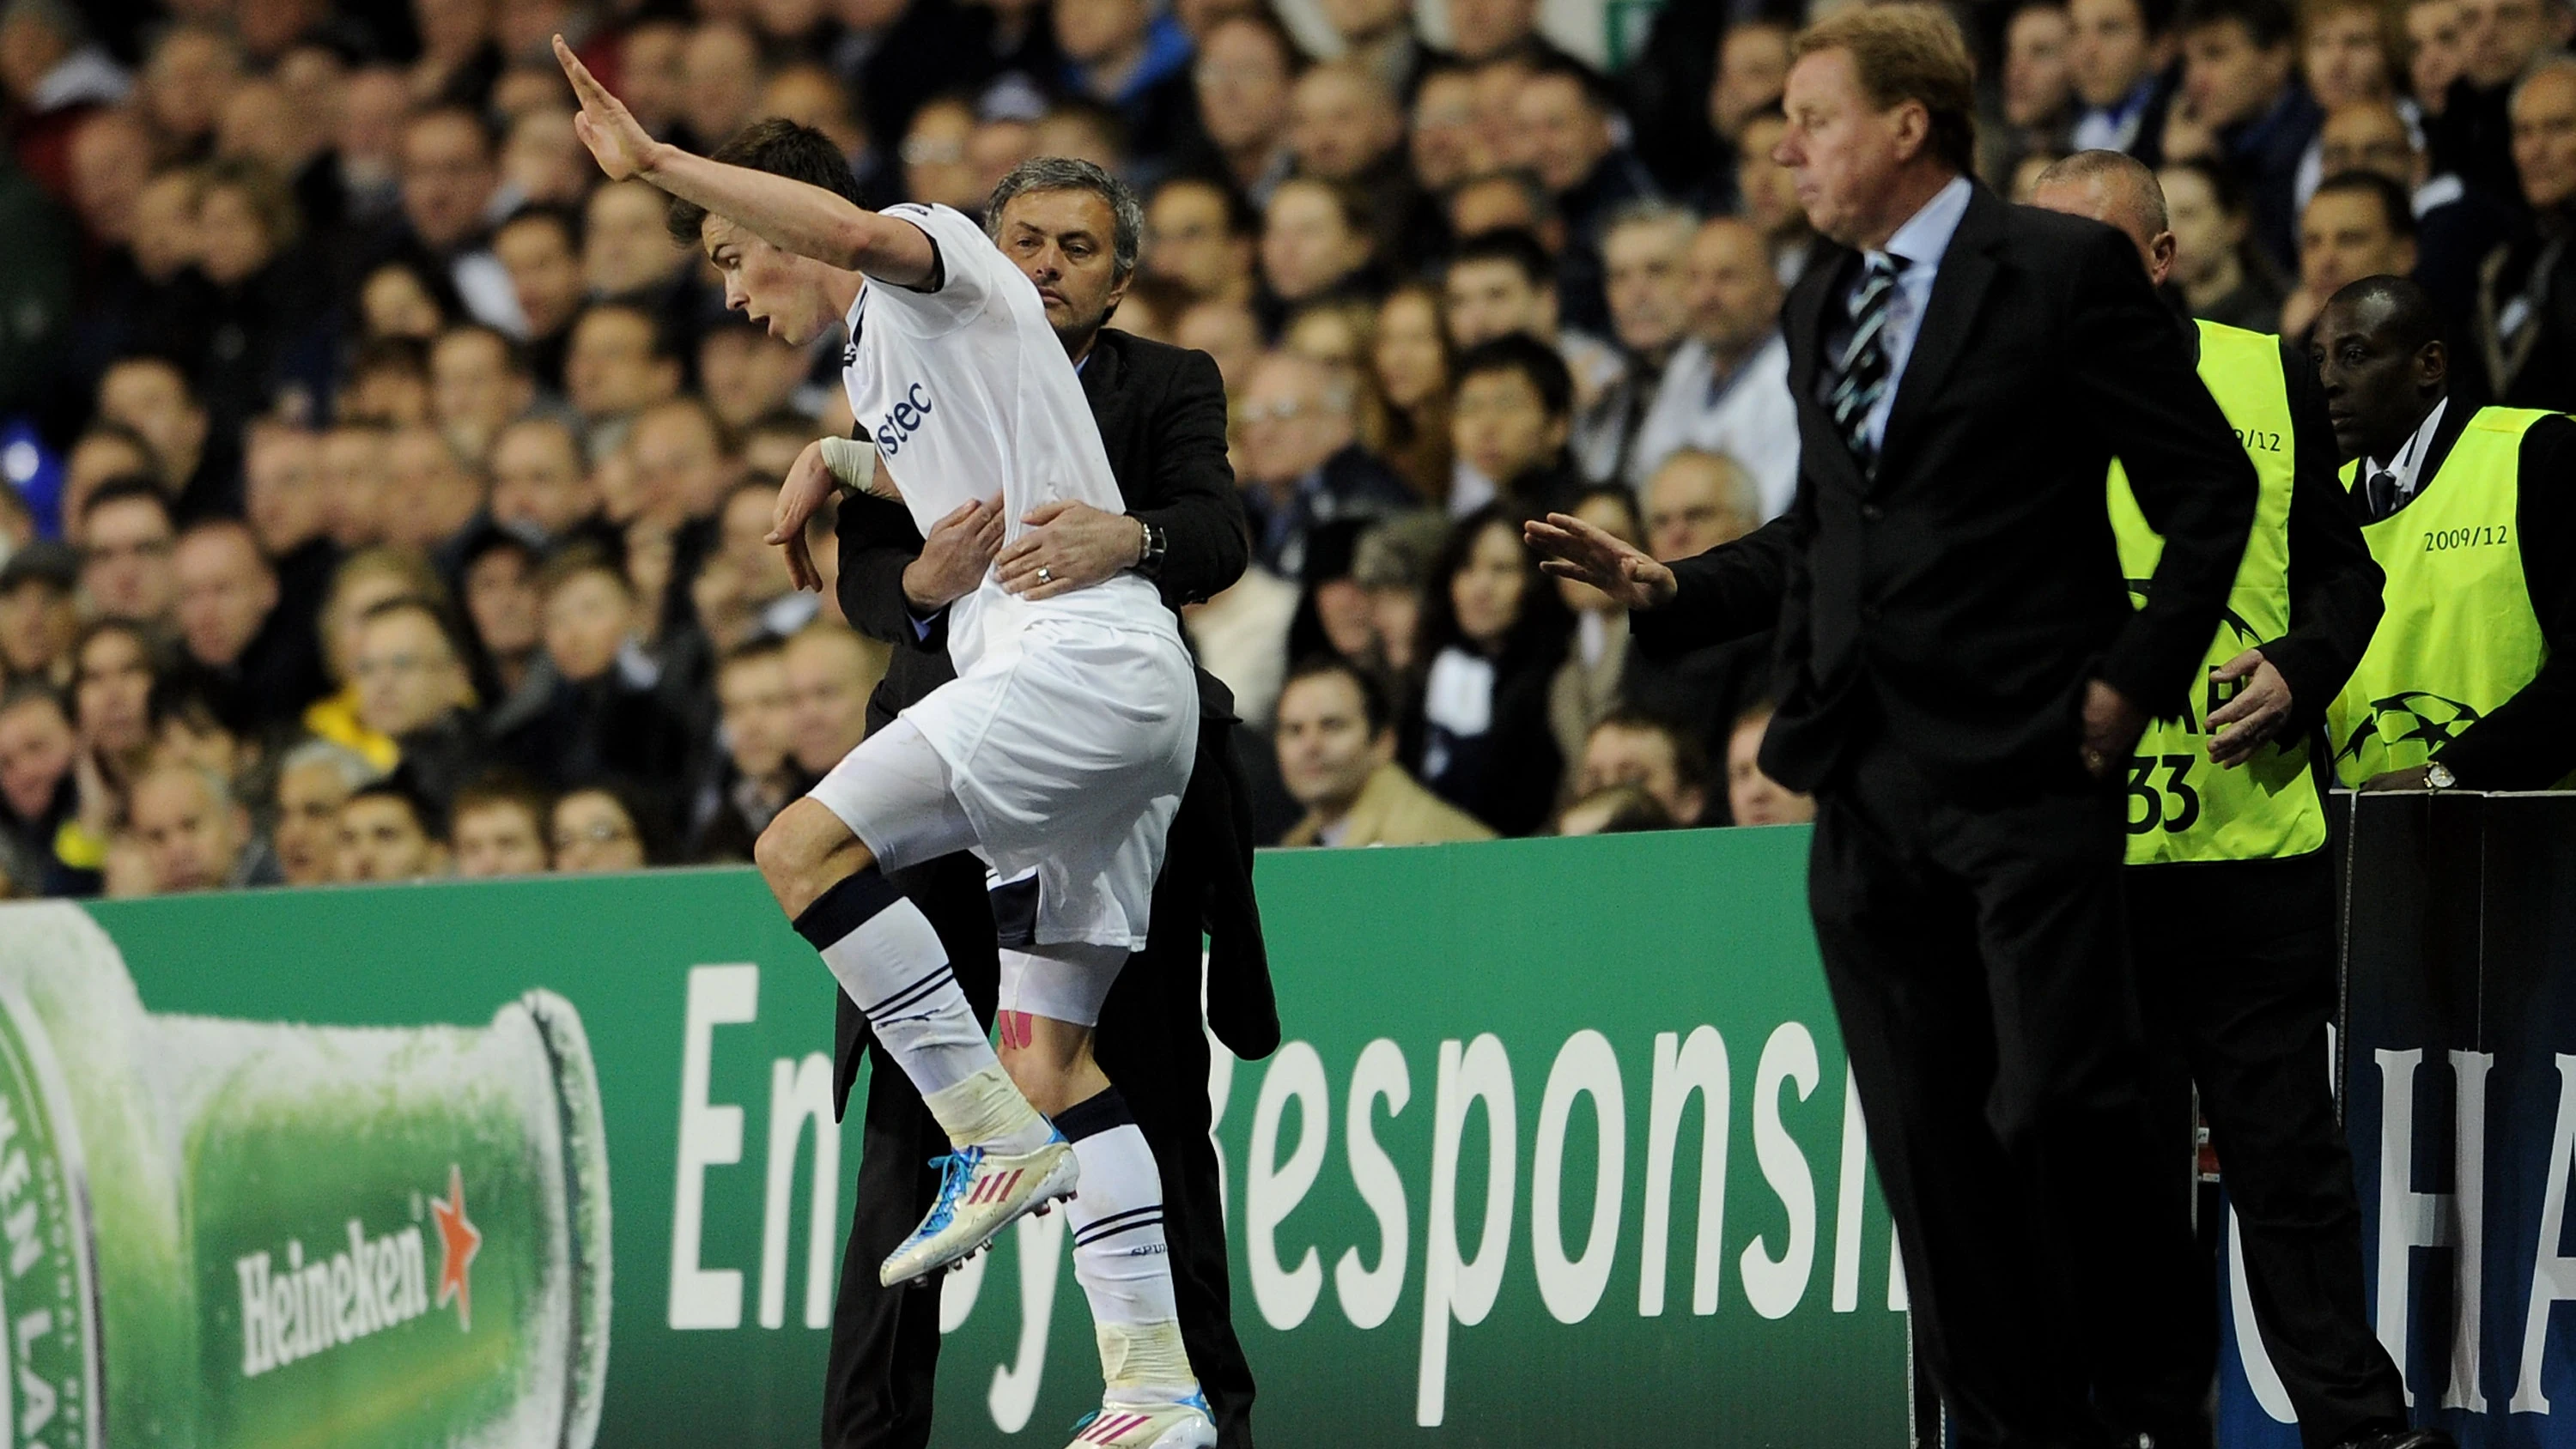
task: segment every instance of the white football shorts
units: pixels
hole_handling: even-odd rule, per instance
[[[980,658],[968,672],[935,690],[852,751],[810,793],[864,841],[884,869],[902,869],[960,850],[973,850],[992,870],[1001,944],[1010,948],[1081,942],[1131,951],[1143,948],[1168,829],[1195,762],[1199,707],[1191,660],[1175,631],[1123,628],[1088,619],[1052,616],[1030,621],[1015,650]]]

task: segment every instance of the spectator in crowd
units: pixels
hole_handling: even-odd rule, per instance
[[[1289,177],[1272,190],[1265,212],[1259,249],[1262,273],[1274,304],[1293,306],[1346,295],[1368,296],[1383,290],[1367,202],[1348,186],[1311,177]]]
[[[589,431],[594,458],[621,444],[637,413],[678,395],[682,378],[682,362],[669,329],[652,312],[629,302],[599,302],[585,309],[571,331],[565,370],[567,399]]]
[[[510,279],[513,296],[523,319],[526,372],[532,382],[550,395],[560,395],[570,328],[585,296],[581,213],[568,206],[539,204],[521,208],[495,230],[492,250]]]
[[[1473,73],[1454,64],[1435,64],[1420,78],[1412,98],[1407,151],[1415,181],[1433,195],[1447,194],[1471,177],[1489,170],[1496,163],[1477,131]]]
[[[716,674],[720,751],[691,804],[686,854],[693,859],[749,860],[752,844],[771,819],[806,788],[810,778],[797,769],[790,756],[792,704],[783,642],[764,635],[737,646],[721,657]]]
[[[498,527],[485,527],[469,540],[460,555],[459,590],[470,639],[472,688],[477,697],[492,702],[481,723],[488,737],[507,736],[543,709],[552,696],[557,676],[542,647],[543,594],[537,579],[543,564],[537,551],[517,535]]]
[[[709,326],[699,338],[697,358],[699,380],[707,405],[723,428],[737,435],[778,412],[795,408],[810,371],[811,356],[768,335],[764,328],[727,315],[729,321]]]
[[[249,526],[237,520],[217,518],[194,524],[178,538],[173,553],[177,631],[186,655],[223,720],[235,730],[259,733],[294,719],[324,691],[322,670],[309,619],[282,613],[280,580]]]
[[[1628,478],[1635,483],[1650,478],[1671,454],[1685,447],[1728,455],[1753,474],[1760,489],[1764,519],[1785,511],[1795,490],[1799,440],[1795,410],[1789,393],[1787,352],[1776,323],[1782,294],[1758,232],[1742,221],[1722,217],[1701,225],[1686,258],[1690,336],[1667,360],[1629,455]]]
[[[2452,89],[2464,73],[2465,58],[2459,0],[2405,0],[2399,7],[2405,59],[2406,92],[2428,123],[2437,123],[2445,112]]]
[[[1723,162],[1750,155],[1744,131],[1755,116],[1778,107],[1789,66],[1793,27],[1781,21],[1757,15],[1737,18],[1721,34],[1706,100],[1707,120],[1721,150],[1719,174],[1723,175]],[[1700,198],[1714,209],[1730,209],[1743,199],[1730,183]]]
[[[1574,386],[1558,353],[1528,334],[1511,332],[1470,347],[1459,357],[1450,410],[1458,473],[1448,502],[1452,513],[1465,514],[1491,505],[1530,515],[1569,505],[1582,489],[1565,452],[1571,432]]]
[[[1329,659],[1305,662],[1291,671],[1280,693],[1275,736],[1280,772],[1289,794],[1307,813],[1281,841],[1282,845],[1351,847],[1437,843],[1491,839],[1493,830],[1425,788],[1396,761],[1397,733],[1383,685],[1347,661]]]
[[[443,105],[414,114],[403,128],[400,156],[400,225],[384,244],[388,254],[401,254],[436,268],[475,319],[517,334],[525,329],[508,273],[488,248],[489,214],[499,181],[493,139],[481,115],[468,105]]]
[[[358,689],[358,720],[367,729],[396,743],[399,765],[415,790],[443,813],[459,787],[485,769],[485,743],[472,711],[476,702],[457,635],[437,608],[417,598],[397,598],[371,607],[361,616],[351,671]]]
[[[2069,149],[2075,118],[2076,95],[2072,72],[2073,20],[2062,0],[2025,0],[2012,10],[2004,31],[2004,54],[1998,110],[2002,123],[1987,140],[1981,171],[1989,177],[2005,176],[2026,156],[2044,152],[2062,154]]]
[[[448,329],[436,340],[429,353],[432,417],[446,442],[459,458],[476,467],[483,466],[499,430],[527,411],[534,399],[535,384],[522,352],[498,330],[477,324]]]
[[[2402,186],[2373,172],[2350,172],[2328,179],[2311,198],[2300,225],[2300,285],[2287,299],[2276,331],[2293,340],[2306,335],[2325,299],[2362,277],[2412,274],[2416,263],[2415,219]]]
[[[148,862],[154,893],[166,894],[284,883],[276,860],[253,835],[249,812],[233,798],[227,778],[201,766],[175,764],[156,767],[135,782],[130,809],[130,827]]]
[[[366,614],[378,605],[398,598],[417,598],[443,604],[447,593],[434,571],[418,555],[376,546],[351,554],[335,571],[317,623],[326,672],[335,692],[305,709],[303,724],[308,733],[355,750],[380,773],[392,770],[400,755],[392,739],[368,728],[359,718],[360,696],[354,665]]]
[[[1559,813],[1555,834],[1568,838],[1674,829],[1678,824],[1652,794],[1635,784],[1612,785],[1579,798]]]
[[[1648,480],[1642,495],[1645,549],[1660,562],[1671,562],[1696,556],[1753,532],[1762,523],[1762,496],[1748,472],[1728,456],[1684,448],[1669,455]],[[1664,719],[1697,723],[1703,731],[1703,745],[1711,756],[1723,755],[1725,728],[1748,697],[1767,686],[1772,650],[1768,633],[1697,649],[1671,659],[1658,659],[1630,649],[1619,695],[1626,705]]]
[[[32,681],[58,687],[68,682],[71,647],[80,625],[76,606],[77,564],[74,553],[61,545],[39,542],[13,551],[0,566],[0,681]]]
[[[82,516],[83,558],[80,585],[95,615],[159,627],[168,621],[177,590],[172,565],[174,533],[167,501],[154,484],[137,478],[108,482],[85,501]]]
[[[1459,519],[1435,563],[1421,616],[1415,657],[1423,662],[1415,739],[1403,757],[1422,782],[1502,835],[1528,835],[1549,818],[1564,763],[1547,723],[1546,696],[1570,629],[1562,603],[1520,541],[1518,514],[1491,504]]]
[[[2437,170],[2457,172],[2469,186],[2501,197],[2516,195],[2520,168],[2517,140],[2526,128],[2517,122],[2515,101],[2523,83],[2576,34],[2576,13],[2554,0],[2460,0],[2456,7],[2459,74],[2438,106],[2428,103],[2426,125]]]
[[[1641,200],[1616,213],[1603,231],[1602,250],[1612,335],[1625,363],[1620,377],[1575,424],[1570,442],[1580,471],[1588,482],[1607,482],[1625,477],[1629,453],[1664,368],[1687,334],[1690,293],[1686,262],[1698,221],[1694,213],[1658,200]]]
[[[1376,517],[1413,506],[1417,498],[1404,482],[1357,443],[1357,387],[1351,378],[1316,360],[1281,350],[1267,355],[1256,369],[1244,403],[1242,456],[1246,506],[1254,536],[1254,557],[1274,574],[1293,578],[1303,571],[1308,537],[1316,527],[1344,520]]]
[[[176,510],[192,517],[230,507],[233,484],[227,460],[211,435],[212,421],[178,365],[159,356],[130,356],[111,365],[100,378],[97,394],[97,416],[128,428],[147,445],[154,478]]]
[[[37,680],[22,680],[0,689],[0,871],[22,894],[53,893],[59,884],[56,845],[65,826],[75,820],[80,799],[74,772],[80,743],[61,695]]]
[[[2559,409],[2576,406],[2576,250],[2568,241],[2576,232],[2576,60],[2558,56],[2530,72],[2511,91],[2513,169],[2532,221],[2522,234],[2492,251],[2481,269],[2474,334],[2492,393],[2507,405]]]
[[[543,646],[559,677],[552,701],[510,737],[495,742],[495,753],[540,783],[558,791],[618,780],[646,793],[643,807],[660,821],[674,806],[692,748],[686,723],[674,715],[658,690],[662,669],[642,644],[649,607],[615,561],[595,546],[575,546],[551,558],[541,576],[544,603]]]
[[[481,469],[465,460],[438,429],[429,425],[396,429],[384,442],[386,500],[379,532],[385,542],[445,559],[466,528],[482,515],[487,499],[488,481]]]
[[[1735,719],[1728,736],[1726,756],[1728,813],[1733,824],[1745,826],[1808,823],[1816,817],[1814,797],[1791,791],[1763,773],[1758,762],[1759,749],[1775,708],[1767,701],[1760,701]]]
[[[2279,326],[2286,294],[2276,281],[2268,262],[2257,258],[2249,248],[2250,221],[2234,181],[2224,170],[2202,160],[2169,162],[2157,174],[2167,199],[2169,224],[2177,242],[2170,282],[2181,290],[2191,316],[2253,331],[2273,331]]]
[[[385,441],[391,429],[386,423],[357,416],[354,407],[343,407],[341,420],[321,436],[316,459],[322,488],[322,518],[331,542],[342,551],[354,551],[384,542],[385,495],[389,486]]]
[[[1623,205],[1656,195],[1654,183],[1634,154],[1621,144],[1613,124],[1617,104],[1605,81],[1570,58],[1540,67],[1518,89],[1512,101],[1512,146],[1504,154],[1509,162],[1530,172],[1546,187],[1567,228],[1567,242],[1558,262],[1559,313],[1569,325],[1599,335],[1609,330],[1610,320],[1603,285],[1602,243],[1607,223]]]
[[[1341,42],[1346,60],[1365,69],[1396,96],[1409,96],[1416,90],[1433,58],[1413,29],[1413,7],[1404,0],[1321,0],[1318,9]]]
[[[666,315],[680,298],[684,270],[691,261],[688,251],[670,238],[665,223],[665,203],[660,193],[645,182],[631,181],[603,185],[591,193],[582,218],[582,270],[584,283],[592,298],[635,301],[653,313]]]
[[[2576,562],[2569,558],[2576,531],[2562,481],[2576,465],[2576,423],[2560,415],[2475,406],[2451,393],[2447,345],[2428,294],[2404,278],[2373,276],[2337,292],[2319,319],[2316,356],[2340,451],[2353,462],[2354,496],[2373,555],[2386,572],[2385,614],[2364,658],[2329,711],[2330,742],[2343,783],[2361,789],[2556,789],[2576,766]],[[2456,526],[2463,537],[2496,527],[2498,544],[2438,551],[2421,545]],[[2482,562],[2507,547],[2519,566]]]
[[[2167,114],[2180,83],[2171,0],[2069,0],[2070,34],[2069,72],[2080,107],[2070,144],[2076,149],[2122,150],[2156,166],[2161,161]]]
[[[382,772],[356,752],[326,740],[313,739],[295,747],[282,758],[277,772],[271,813],[273,847],[285,885],[314,885],[337,879],[339,811],[354,791],[379,778]]]
[[[1410,272],[1432,256],[1445,240],[1439,211],[1410,175],[1403,147],[1404,116],[1397,94],[1373,71],[1358,63],[1343,62],[1312,67],[1294,82],[1290,99],[1289,146],[1298,173],[1353,188],[1367,200],[1374,253],[1394,272]]]
[[[452,809],[452,832],[456,874],[465,878],[541,875],[550,869],[551,802],[534,787],[512,777],[496,775],[467,785],[457,792]]]
[[[1415,655],[1422,602],[1430,583],[1430,571],[1446,535],[1447,519],[1438,511],[1420,510],[1390,517],[1370,526],[1354,544],[1351,579],[1367,595],[1373,632],[1379,644],[1381,662],[1390,680],[1407,678],[1421,666]]]
[[[2168,160],[2197,155],[2220,160],[2235,171],[2246,187],[2254,242],[2278,264],[2289,268],[2298,258],[2298,173],[2323,116],[2297,73],[2298,45],[2288,0],[2187,0],[2178,23],[2184,57],[2182,101],[2168,117],[2162,155]]]
[[[1514,227],[1470,235],[1453,252],[1443,275],[1446,316],[1453,345],[1462,351],[1513,332],[1524,333],[1558,350],[1568,371],[1572,388],[1568,412],[1588,411],[1624,376],[1626,365],[1617,348],[1594,334],[1561,325],[1555,263],[1536,234]]]
[[[598,516],[602,504],[582,454],[580,441],[573,430],[557,418],[537,416],[518,419],[501,430],[492,448],[492,520],[535,548],[545,548],[567,538]]]
[[[2381,99],[2352,102],[2329,109],[2321,130],[2317,151],[2321,177],[2365,170],[2385,177],[2406,190],[2414,216],[2418,261],[2413,275],[2431,291],[2446,318],[2467,318],[2473,313],[2480,262],[2513,233],[2519,218],[2507,203],[2469,190],[2456,174],[2430,175],[2430,155],[2418,131],[2395,102]]]
[[[1454,457],[1447,409],[1453,360],[1439,290],[1417,281],[1396,287],[1380,306],[1370,338],[1369,366],[1386,409],[1387,436],[1381,457],[1408,484],[1420,500],[1436,503],[1446,498],[1453,477]]]
[[[1621,682],[1629,659],[1627,611],[1610,596],[1578,580],[1555,579],[1552,583],[1575,622],[1566,657],[1551,681],[1548,698],[1549,722],[1562,758],[1581,760],[1590,730],[1619,709]],[[1590,488],[1570,510],[1573,515],[1631,544],[1643,544],[1643,531],[1633,494],[1622,484]]]
[[[783,658],[789,701],[787,752],[794,765],[812,779],[823,776],[866,736],[866,701],[886,670],[886,648],[837,622],[817,620],[786,641]]]
[[[2299,73],[2324,117],[2351,106],[2395,104],[2402,55],[2397,26],[2389,8],[2375,0],[2303,0],[2297,10]],[[2300,162],[2294,199],[2302,209],[2318,182],[2347,168],[2328,165],[2320,140],[2312,142]]]
[[[121,479],[157,480],[158,466],[152,449],[135,431],[114,422],[94,421],[75,443],[66,457],[58,511],[66,541],[77,544],[81,541],[81,520],[89,497],[108,482]]]
[[[702,154],[713,150],[754,118],[762,81],[758,43],[746,25],[726,20],[708,20],[691,30],[681,52],[681,86],[678,99],[681,124],[678,143]]]
[[[1628,710],[1606,716],[1589,730],[1579,749],[1575,794],[1582,799],[1622,785],[1634,785],[1652,799],[1673,825],[1684,827],[1700,824],[1709,807],[1709,762],[1697,738],[1656,717]]]
[[[1114,108],[1140,154],[1167,155],[1187,135],[1195,111],[1190,39],[1176,17],[1141,0],[1058,0],[1053,12],[1055,37],[1066,62],[1061,82],[1066,90]]]
[[[1146,210],[1146,241],[1142,265],[1144,276],[1169,279],[1185,288],[1192,300],[1221,299],[1247,302],[1253,293],[1255,255],[1260,216],[1225,182],[1193,174],[1166,179],[1152,191]]]
[[[647,848],[644,820],[650,816],[619,790],[601,785],[569,790],[556,800],[551,813],[550,836],[554,870],[565,875],[639,870],[654,862]]]
[[[337,814],[335,879],[346,882],[399,882],[447,875],[449,858],[442,821],[432,805],[399,775],[361,785],[343,802]]]
[[[1573,63],[1571,58],[1538,31],[1538,0],[1447,0],[1447,15],[1452,41],[1452,54],[1469,64],[1484,65],[1500,60],[1514,60],[1533,67],[1544,63]]]

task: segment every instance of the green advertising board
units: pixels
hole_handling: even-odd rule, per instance
[[[0,907],[0,1326],[12,1445],[561,1447],[814,1444],[826,1339],[860,1131],[830,1123],[831,981],[746,870]],[[1234,1255],[1237,1323],[1261,1386],[1255,1425],[1266,1444],[1900,1446],[1908,1435],[1902,1287],[1803,908],[1804,830],[1784,829],[1264,856],[1258,873],[1287,1043],[1267,1062],[1219,1060],[1211,1083]],[[944,1288],[940,1445],[1062,1444],[1099,1389],[1088,1324],[1057,1215],[1025,1223]]]

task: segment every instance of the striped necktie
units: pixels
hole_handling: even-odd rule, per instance
[[[1904,258],[1883,254],[1870,260],[1860,286],[1849,305],[1854,327],[1835,367],[1838,379],[1829,399],[1835,425],[1865,472],[1874,465],[1876,450],[1866,436],[1867,421],[1889,383],[1890,363],[1883,336],[1897,277],[1906,263]]]

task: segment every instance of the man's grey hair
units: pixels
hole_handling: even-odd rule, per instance
[[[1141,252],[1144,217],[1143,205],[1133,189],[1094,162],[1071,157],[1035,157],[1014,167],[995,187],[986,206],[984,224],[987,235],[999,241],[1002,215],[1008,203],[1023,194],[1062,191],[1083,191],[1096,195],[1107,203],[1113,215],[1112,259],[1114,280],[1124,280],[1136,270]]]
[[[383,777],[383,773],[357,752],[333,741],[316,739],[297,746],[285,755],[279,765],[279,777],[306,767],[318,765],[333,769],[347,788],[354,791]]]

